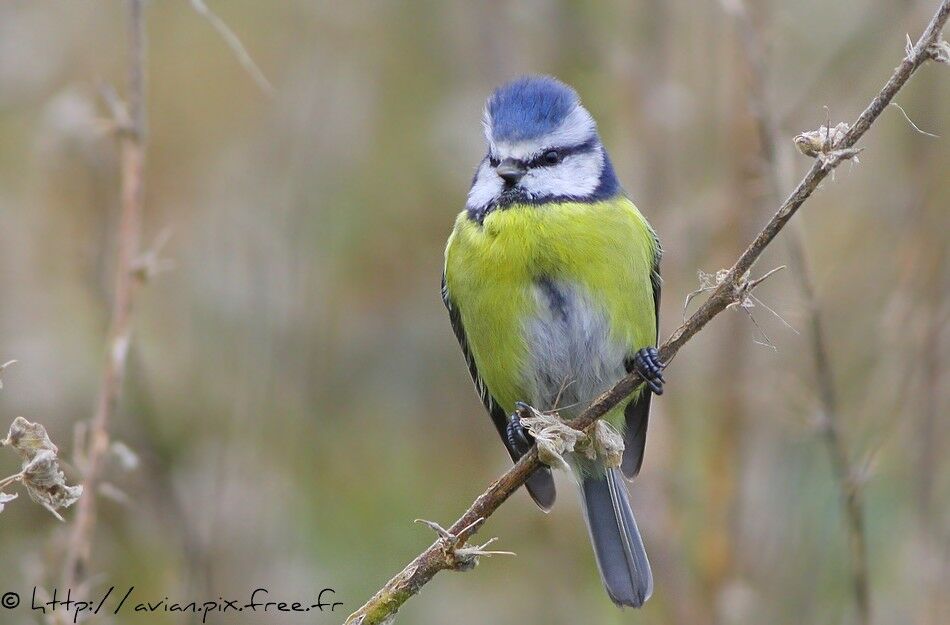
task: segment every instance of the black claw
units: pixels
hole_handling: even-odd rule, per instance
[[[636,370],[641,376],[646,384],[655,395],[663,395],[663,386],[665,383],[662,372],[666,365],[660,360],[657,349],[653,347],[648,347],[638,351],[629,365],[629,369]]]
[[[519,455],[524,455],[531,448],[534,443],[534,439],[526,429],[521,424],[519,410],[527,409],[529,407],[522,402],[516,402],[516,406],[517,410],[509,416],[506,432],[506,437],[512,449],[516,451]]]

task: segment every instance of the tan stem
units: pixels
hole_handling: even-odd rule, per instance
[[[144,0],[127,0],[128,24],[128,119],[117,120],[120,150],[121,205],[117,235],[117,254],[114,279],[114,290],[106,353],[95,412],[90,427],[83,483],[85,496],[78,501],[75,521],[67,547],[63,570],[63,587],[71,588],[84,577],[91,553],[96,520],[96,491],[100,480],[103,460],[109,446],[109,429],[122,390],[132,329],[132,304],[138,283],[134,269],[140,253],[141,225],[144,206],[146,127],[145,92],[145,60],[146,44]]]

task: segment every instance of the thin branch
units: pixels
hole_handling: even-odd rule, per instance
[[[207,19],[211,25],[223,39],[241,65],[264,93],[268,96],[273,96],[275,90],[260,68],[253,59],[235,32],[216,14],[208,7],[204,0],[189,0],[191,5],[197,13]]]
[[[2,376],[5,370],[9,367],[17,363],[17,360],[10,360],[0,365],[0,389],[3,389]]]
[[[804,231],[797,222],[786,238],[790,259],[807,310],[812,358],[823,416],[820,431],[828,451],[846,522],[850,556],[851,580],[859,625],[871,624],[871,603],[866,531],[860,489],[853,483],[848,450],[840,430],[840,419],[831,356],[804,246]],[[736,19],[750,72],[750,108],[757,124],[761,156],[767,167],[767,177],[772,197],[776,198],[789,186],[791,166],[787,152],[778,149],[779,131],[767,93],[767,75],[764,63],[765,47],[751,15],[742,0],[735,0],[730,6]],[[824,127],[830,133],[830,121]]]
[[[23,472],[21,471],[6,478],[0,479],[0,492],[9,485],[19,481],[23,478]]]
[[[694,314],[670,336],[660,349],[661,359],[668,363],[689,340],[746,291],[745,276],[765,249],[818,186],[834,168],[817,158],[809,171],[767,224],[744,251],[723,280]],[[391,621],[397,611],[408,599],[416,594],[440,571],[453,569],[453,560],[445,552],[440,541],[436,541],[419,555],[346,620],[346,625],[376,625]],[[932,55],[928,47],[935,43],[950,13],[950,0],[942,0],[939,8],[919,40],[907,54],[884,86],[835,147],[839,149],[849,149],[861,138],[918,67]],[[487,518],[513,494],[539,466],[538,451],[535,446],[483,492],[468,509],[447,531],[462,542],[470,537],[477,527],[472,525],[479,519]],[[580,416],[568,423],[574,429],[585,429],[630,395],[644,381],[635,372],[621,380],[592,403]]]
[[[88,495],[79,500],[76,518],[65,556],[63,573],[64,587],[71,588],[84,577],[91,552],[96,519],[96,494],[101,475],[103,460],[109,446],[109,427],[114,415],[122,388],[131,334],[132,302],[139,281],[133,273],[139,255],[142,216],[144,207],[144,177],[146,140],[145,73],[146,35],[144,9],[144,0],[127,0],[128,21],[128,60],[127,127],[118,133],[120,153],[121,205],[117,236],[117,255],[114,280],[114,291],[106,354],[96,408],[89,431],[83,486]]]
[[[916,131],[920,134],[933,138],[939,139],[940,136],[923,130],[917,126],[917,125],[908,115],[901,105],[896,102],[891,102],[890,105],[896,107],[901,113],[905,119],[913,128]]]

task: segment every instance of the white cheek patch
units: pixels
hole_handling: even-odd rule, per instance
[[[556,196],[568,196],[583,197],[591,194],[598,188],[605,157],[600,149],[594,151],[575,154],[568,156],[558,165],[534,168],[528,171],[519,184],[531,197]]]
[[[469,192],[466,204],[467,208],[474,209],[478,209],[484,207],[499,196],[503,189],[503,181],[496,173],[486,158],[481,164],[478,169],[472,186]]]

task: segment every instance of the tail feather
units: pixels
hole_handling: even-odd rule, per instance
[[[622,475],[618,469],[607,469],[605,475],[584,477],[581,487],[585,508],[585,517],[602,579],[609,595],[614,602],[622,606],[640,607],[652,595],[653,585],[651,569],[631,507]]]

